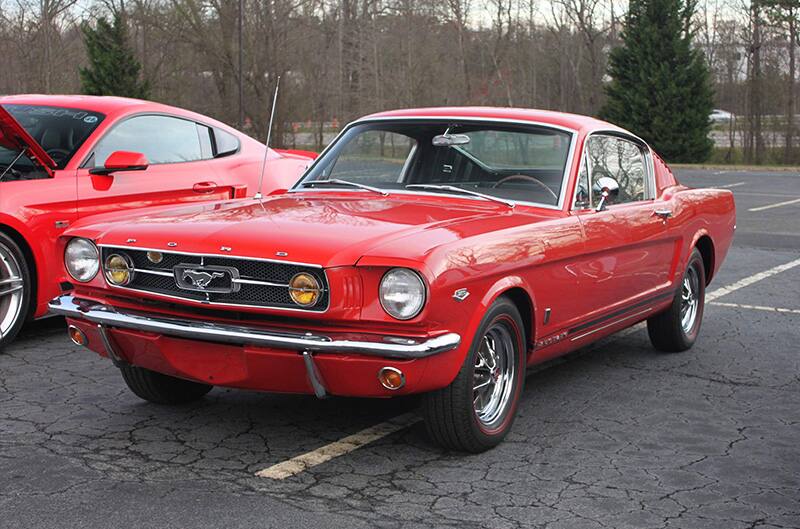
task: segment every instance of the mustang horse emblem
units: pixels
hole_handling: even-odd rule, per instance
[[[226,275],[221,272],[204,272],[193,270],[184,270],[181,277],[182,281],[184,281],[188,284],[196,287],[199,289],[205,289],[214,279],[223,277]]]

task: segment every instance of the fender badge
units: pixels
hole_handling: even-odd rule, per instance
[[[462,289],[458,289],[454,292],[452,297],[457,301],[461,302],[465,300],[470,294],[467,288],[460,288]]]

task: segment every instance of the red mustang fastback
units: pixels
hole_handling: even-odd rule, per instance
[[[443,108],[380,113],[349,124],[288,193],[262,200],[235,200],[156,211],[134,222],[99,222],[73,229],[61,239],[76,291],[51,302],[53,312],[67,316],[72,340],[112,359],[133,393],[155,403],[178,403],[200,398],[215,385],[264,391],[378,397],[424,393],[424,413],[431,438],[447,447],[478,452],[497,444],[509,431],[524,384],[526,367],[559,356],[646,319],[652,344],[661,351],[684,351],[696,341],[703,313],[704,291],[725,257],[734,233],[734,200],[729,190],[691,189],[679,184],[664,162],[639,138],[617,127],[588,117],[528,110],[479,108]]]
[[[53,242],[73,222],[95,214],[165,204],[253,195],[256,191],[265,146],[219,122],[194,113],[155,103],[121,98],[76,96],[37,96],[0,96],[0,348],[12,341],[27,318],[46,315],[48,302],[61,291],[58,283],[67,279],[63,273],[63,254],[55,252]],[[273,154],[265,183],[265,191],[291,187],[309,162],[309,157]]]

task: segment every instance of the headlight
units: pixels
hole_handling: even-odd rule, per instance
[[[380,302],[385,311],[391,316],[400,320],[407,320],[416,316],[422,309],[425,303],[426,294],[425,285],[421,277],[415,272],[409,269],[401,268],[395,268],[388,271],[383,278],[380,285]]]
[[[126,285],[131,281],[133,274],[133,265],[128,257],[118,254],[111,254],[106,258],[104,268],[105,276],[109,283],[118,286],[122,286]]]
[[[82,238],[74,238],[67,244],[65,252],[65,265],[71,277],[80,282],[87,282],[92,280],[96,275],[99,269],[99,256],[98,249],[92,241]]]
[[[310,307],[318,302],[321,292],[321,288],[319,282],[313,275],[306,273],[298,273],[290,279],[289,290],[290,296],[295,303],[303,307]]]

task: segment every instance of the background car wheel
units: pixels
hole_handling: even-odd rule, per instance
[[[694,249],[691,255],[679,289],[676,293],[671,306],[668,310],[647,320],[648,332],[652,344],[657,350],[665,352],[682,352],[692,347],[698,336],[703,316],[706,279],[702,257],[698,250]]]
[[[524,384],[526,363],[524,326],[518,310],[508,298],[499,298],[486,313],[478,329],[464,363],[454,381],[447,387],[424,396],[423,410],[427,431],[435,442],[446,448],[476,453],[492,448],[501,442],[511,428]]]
[[[30,312],[32,283],[30,273],[24,255],[15,241],[3,233],[0,233],[0,351],[6,346],[13,341],[25,322]]]
[[[211,390],[212,386],[185,380],[173,377],[135,366],[121,366],[120,369],[124,380],[132,392],[144,400],[159,404],[179,404],[199,400]]]

